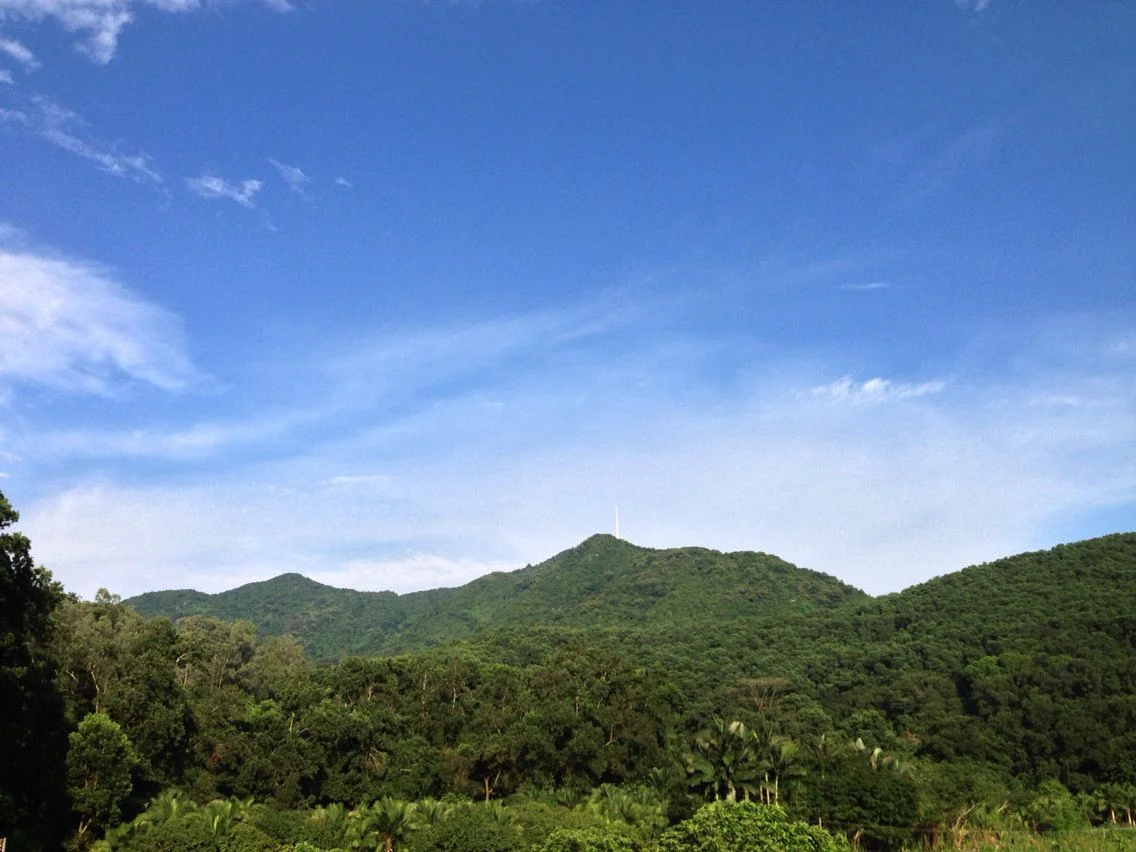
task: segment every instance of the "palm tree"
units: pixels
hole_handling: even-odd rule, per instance
[[[219,799],[210,802],[203,808],[203,812],[213,834],[217,837],[222,837],[227,834],[235,823],[243,821],[247,819],[256,806],[255,800],[251,797],[241,798],[235,796],[225,800]]]
[[[151,800],[144,812],[134,819],[135,824],[141,826],[156,825],[198,809],[197,803],[182,791],[176,788],[171,788],[164,791]]]
[[[714,717],[710,729],[702,732],[695,739],[695,752],[690,756],[688,770],[692,778],[691,785],[713,792],[715,800],[724,798],[731,802],[736,801],[739,791],[746,797],[755,789],[758,773],[755,755],[746,726],[740,721],[726,722],[719,717]]]
[[[452,811],[452,805],[430,798],[419,800],[416,805],[416,819],[418,827],[426,827],[435,825],[446,819]]]
[[[416,828],[416,804],[385,797],[368,806],[358,808],[351,813],[350,845],[352,849],[380,849],[391,852]]]
[[[779,797],[780,785],[783,780],[787,782],[793,779],[801,777],[805,774],[805,769],[801,764],[799,747],[790,739],[786,737],[776,737],[766,757],[769,773],[773,782],[772,795],[774,803],[779,803]]]
[[[502,802],[498,801],[487,802],[481,805],[487,809],[494,821],[501,824],[509,825],[513,824],[515,820],[514,815]]]
[[[348,830],[349,824],[348,811],[342,803],[332,803],[326,806],[314,809],[308,818],[312,822],[322,825],[324,829],[324,837],[333,838],[337,845],[343,841]]]
[[[822,733],[806,745],[810,756],[820,768],[820,774],[823,779],[829,767],[836,763],[843,751],[842,747],[836,738],[830,737],[828,733]]]
[[[1128,826],[1136,826],[1133,815],[1136,810],[1136,785],[1129,783],[1116,784],[1115,801],[1117,809],[1125,812],[1126,819]]]

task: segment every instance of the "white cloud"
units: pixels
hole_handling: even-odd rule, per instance
[[[839,289],[850,291],[864,292],[888,289],[892,286],[890,282],[882,281],[871,281],[873,282],[859,283],[842,284]]]
[[[42,138],[65,151],[93,163],[101,170],[117,177],[150,184],[161,184],[162,178],[151,166],[149,158],[143,154],[124,154],[86,132],[86,122],[75,112],[65,108],[44,97],[35,97],[30,102],[31,111],[14,111],[0,110],[0,119],[21,124]]]
[[[389,490],[393,482],[393,478],[386,474],[348,474],[333,476],[326,480],[324,484],[334,487],[360,489],[369,491],[378,490]]]
[[[310,183],[310,179],[299,167],[287,165],[275,159],[269,158],[268,162],[275,167],[284,181],[292,191],[298,194],[303,195],[306,186]]]
[[[21,64],[26,70],[31,71],[39,68],[40,64],[30,49],[18,41],[0,38],[0,53]],[[0,0],[0,7],[2,7],[3,0]]]
[[[134,20],[134,10],[142,5],[166,12],[187,12],[219,4],[213,0],[0,0],[0,20],[9,17],[38,21],[47,18],[53,19],[70,32],[81,35],[80,51],[97,63],[106,64],[114,57],[122,30]],[[275,11],[284,12],[294,8],[289,0],[262,0],[262,4]]]
[[[185,350],[179,323],[171,314],[135,295],[113,279],[107,271],[93,265],[22,251],[7,251],[0,247],[0,386],[13,383],[41,384],[74,391],[103,393],[124,381],[142,382],[164,390],[180,390],[197,377]]]
[[[81,138],[73,132],[73,127],[79,120],[77,114],[44,101],[41,113],[43,121],[38,132],[46,139],[64,150],[95,163],[99,168],[113,175],[142,182],[161,183],[163,179],[150,166],[148,157],[140,154],[130,155],[121,154],[95,140]]]
[[[353,184],[342,176],[335,178],[334,185],[345,188],[352,188]]]
[[[7,84],[13,84],[14,80],[10,72],[0,68],[0,83]]]
[[[239,183],[234,183],[217,176],[206,173],[196,178],[187,178],[186,182],[189,189],[200,197],[208,199],[226,199],[231,200],[249,209],[255,209],[255,197],[264,184],[260,180],[247,179]]]
[[[855,404],[871,403],[925,396],[938,393],[946,387],[947,383],[938,379],[916,384],[900,383],[877,377],[859,383],[850,377],[846,376],[836,381],[812,387],[809,391],[813,397]]]
[[[325,420],[300,411],[301,430],[254,462],[240,446],[185,483],[115,482],[104,459],[96,479],[82,478],[20,506],[38,555],[69,588],[89,595],[101,584],[124,594],[190,584],[210,591],[295,570],[333,585],[408,590],[457,583],[483,570],[540,561],[594,532],[610,530],[613,504],[621,505],[625,536],[646,546],[704,545],[724,550],[765,550],[876,592],[889,591],[977,562],[1057,542],[1051,531],[1055,519],[1136,500],[1136,383],[1123,355],[1113,364],[1043,343],[1014,363],[1046,363],[1043,371],[955,376],[949,394],[935,395],[943,383],[877,379],[816,384],[814,359],[803,356],[765,365],[724,394],[700,378],[713,372],[715,354],[695,345],[661,348],[654,340],[620,341],[617,359],[583,312],[388,337],[380,355],[331,358],[323,366],[287,361],[303,384],[286,388],[287,396],[324,409]],[[344,349],[363,353],[374,341],[354,339]],[[1034,403],[1072,398],[1077,405]]]

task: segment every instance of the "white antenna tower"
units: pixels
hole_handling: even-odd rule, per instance
[[[620,516],[619,507],[616,503],[615,510],[615,536],[618,540],[620,537]]]

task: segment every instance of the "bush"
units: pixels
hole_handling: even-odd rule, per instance
[[[562,806],[522,799],[509,801],[507,812],[513,824],[520,828],[524,841],[530,846],[541,846],[558,830],[572,830],[579,831],[604,828],[603,823],[595,814],[587,810],[571,809]]]
[[[200,813],[190,813],[171,818],[145,829],[133,837],[132,842],[120,848],[144,852],[218,852],[219,847],[217,839],[212,830]]]
[[[619,832],[608,829],[593,828],[584,830],[560,829],[554,831],[545,844],[540,848],[540,852],[633,852],[637,848],[628,837]]]
[[[255,824],[244,822],[238,822],[230,829],[221,846],[222,852],[277,852],[279,845],[273,838]]]
[[[775,805],[761,805],[751,802],[716,802],[699,809],[694,816],[663,834],[658,845],[659,852],[736,852],[741,849],[750,852],[835,852],[848,848],[847,843],[821,828],[789,820],[783,809]]]
[[[411,852],[529,852],[531,845],[525,841],[521,828],[510,819],[502,817],[501,811],[484,805],[471,805],[458,808],[444,821],[416,832],[405,844],[405,848]]]

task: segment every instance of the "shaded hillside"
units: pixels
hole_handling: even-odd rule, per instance
[[[809,677],[843,707],[878,709],[900,729],[918,731],[921,752],[942,761],[968,757],[1008,766],[1015,774],[1035,778],[1127,778],[1136,767],[1136,557],[1136,533],[1109,536],[1000,560],[941,577],[894,595],[851,606],[820,621],[811,637]]]
[[[969,759],[995,765],[1034,782],[1057,777],[1082,785],[1090,778],[1122,781],[1136,769],[1136,554],[1136,533],[1125,533],[1024,554],[972,567],[881,598],[851,601],[838,608],[801,617],[751,619],[731,625],[706,624],[703,631],[657,638],[657,651],[685,682],[688,696],[710,695],[705,704],[728,704],[741,677],[782,677],[797,702],[818,701],[834,719],[853,719],[849,733],[887,749],[914,744],[919,755],[942,761]]]
[[[825,610],[849,601],[869,599],[863,593],[828,576],[796,567],[772,556],[747,552],[725,554],[701,548],[655,550],[638,547],[608,535],[597,535],[543,563],[507,573],[494,573],[458,588],[406,594],[357,592],[325,586],[292,573],[215,595],[189,591],[152,592],[126,601],[142,614],[178,617],[195,614],[230,620],[249,619],[265,634],[292,633],[317,657],[415,650],[474,636],[485,629],[541,627],[594,631],[637,629],[659,631],[702,624],[707,618],[725,624],[748,618]]]
[[[1112,748],[1136,747],[1136,693],[1136,532],[1084,541],[977,565],[880,598],[852,594],[832,608],[726,609],[735,617],[719,617],[720,609],[700,615],[698,601],[688,601],[686,618],[622,624],[586,634],[593,645],[662,666],[685,694],[687,715],[704,718],[715,712],[740,712],[746,701],[736,686],[747,678],[776,678],[793,708],[819,701],[835,719],[868,710],[880,711],[900,730],[919,737],[921,751],[940,760],[969,755],[1000,764],[1011,760],[1020,772],[1048,770],[1050,777],[1075,771],[1046,764],[1045,749],[1018,734],[1041,729],[1044,743],[1072,738],[1095,746],[1067,752],[1100,765],[1083,771],[1099,776]],[[534,650],[564,642],[564,626],[523,627],[505,623],[470,640],[470,650],[483,658],[521,664],[534,660]],[[1091,702],[1062,703],[1062,696],[1094,697]]]

